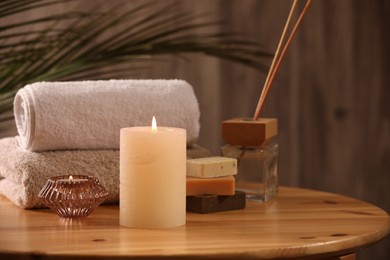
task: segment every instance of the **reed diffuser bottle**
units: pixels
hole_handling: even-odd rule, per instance
[[[277,119],[258,119],[256,120],[241,118],[224,121],[222,125],[222,135],[227,144],[221,147],[221,151],[223,156],[237,159],[238,165],[238,172],[236,176],[236,190],[245,192],[248,200],[261,202],[265,202],[273,198],[277,195],[278,187],[278,144],[275,139],[277,135]]]

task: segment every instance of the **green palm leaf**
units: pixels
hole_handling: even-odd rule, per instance
[[[261,61],[271,55],[260,49],[257,43],[244,40],[234,34],[220,33],[216,30],[220,22],[207,20],[204,14],[194,14],[190,12],[172,12],[174,5],[160,6],[150,2],[140,5],[130,7],[127,1],[117,5],[106,11],[95,7],[94,11],[80,11],[44,16],[25,21],[2,23],[3,19],[34,9],[43,8],[61,3],[68,2],[65,0],[3,0],[0,5],[0,132],[12,125],[12,105],[14,96],[18,89],[29,83],[39,81],[97,79],[112,78],[125,71],[117,66],[127,64],[126,72],[131,65],[133,71],[148,69],[146,61],[159,55],[170,54],[199,53],[244,64],[260,70],[267,70]],[[122,29],[112,33],[113,29],[119,25]],[[40,29],[31,29],[31,26],[39,26]]]

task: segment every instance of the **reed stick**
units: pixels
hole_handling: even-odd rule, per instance
[[[259,101],[258,102],[253,120],[256,120],[260,111],[259,111],[261,107],[260,108],[261,101],[264,96],[264,93],[268,84],[271,75],[273,70],[276,63],[276,61],[279,55],[280,50],[288,29],[293,14],[298,0],[294,0],[293,4],[292,5],[287,19],[281,36],[275,53],[270,67],[264,84],[262,90]]]
[[[289,37],[275,66],[274,67],[271,63],[271,67],[267,76],[266,82],[264,86],[260,97],[256,109],[253,119],[254,120],[256,120],[259,116],[262,109],[264,105],[265,100],[268,94],[270,87],[271,86],[276,74],[280,67],[280,65],[295,34],[312,0],[307,0],[306,4],[301,13]],[[281,41],[279,42],[283,42],[284,37],[282,33]],[[294,3],[297,1],[295,0],[294,1],[293,5],[291,9],[292,9],[293,12]],[[274,60],[275,60],[278,53],[275,53],[275,55]],[[287,21],[286,24],[288,26]]]

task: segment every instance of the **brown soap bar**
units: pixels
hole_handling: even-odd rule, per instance
[[[232,176],[228,176],[212,178],[196,178],[186,176],[186,196],[197,196],[205,194],[224,195],[234,195],[235,191],[235,178]]]
[[[245,192],[240,191],[236,191],[234,195],[213,195],[191,196],[187,196],[186,201],[186,207],[187,211],[202,214],[218,212],[232,210],[236,210],[245,208],[246,203],[246,199]]]

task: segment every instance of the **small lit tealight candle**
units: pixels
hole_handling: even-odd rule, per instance
[[[136,127],[122,128],[120,132],[120,225],[133,228],[166,228],[180,226],[185,224],[186,214],[186,129],[166,127],[158,127],[154,118],[151,127]]]
[[[63,176],[56,176],[49,179],[39,193],[38,197],[42,199],[44,203],[54,211],[61,217],[67,218],[86,217],[101,203],[105,200],[108,195],[107,191],[100,183],[98,179],[92,176],[80,175],[65,175]]]

